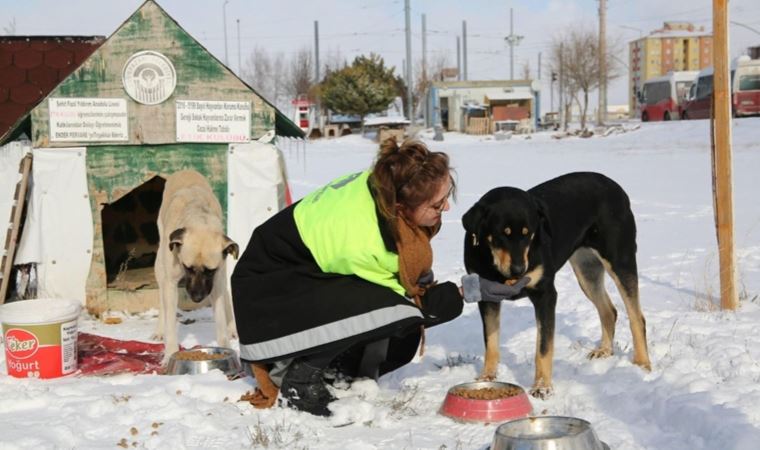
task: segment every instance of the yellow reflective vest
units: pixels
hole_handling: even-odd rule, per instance
[[[398,278],[398,254],[386,249],[379,226],[375,203],[368,186],[369,170],[338,178],[303,198],[294,209],[294,217],[299,234],[323,272],[357,276],[371,282],[391,289],[403,296],[405,292]]]

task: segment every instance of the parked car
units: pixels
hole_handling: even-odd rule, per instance
[[[544,114],[543,118],[539,120],[539,128],[545,130],[555,130],[559,129],[560,123],[559,116],[559,112],[548,112]]]

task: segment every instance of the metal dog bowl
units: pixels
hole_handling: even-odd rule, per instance
[[[471,382],[453,386],[448,392],[439,413],[457,420],[464,421],[472,421],[493,423],[508,420],[525,417],[532,412],[532,406],[525,391],[518,385],[502,382]],[[476,399],[463,397],[455,393],[459,388],[473,391],[488,388],[505,388],[518,389],[520,393],[512,396],[493,399]]]
[[[179,351],[172,354],[167,365],[166,373],[170,375],[195,374],[205,373],[217,368],[229,376],[235,376],[239,374],[241,370],[239,360],[234,350],[229,348],[217,347],[200,347]]]
[[[579,418],[558,416],[543,416],[513,420],[499,426],[496,430],[490,450],[609,450],[608,446],[599,440],[589,422]]]

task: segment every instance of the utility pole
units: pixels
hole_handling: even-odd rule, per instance
[[[457,80],[460,81],[462,80],[462,69],[461,58],[460,41],[460,37],[458,36],[456,37],[457,59]]]
[[[410,10],[410,0],[405,0],[405,14],[406,36],[406,67],[407,89],[407,114],[410,125],[414,123],[413,112],[412,81],[412,64],[411,33]]]
[[[551,73],[550,88],[550,111],[554,113],[554,83],[557,77],[556,73],[552,71]]]
[[[320,81],[320,76],[319,43],[319,30],[318,21],[316,20],[314,21],[315,59],[315,78],[314,83],[319,85]],[[317,125],[317,128],[321,131],[323,128],[321,113],[321,102],[317,99],[317,104],[315,110],[315,121]]]
[[[225,0],[223,4],[223,18],[224,40],[224,64],[229,67],[228,62],[228,49],[227,37],[226,14],[226,6],[228,2],[229,4],[229,0]]]
[[[559,110],[560,128],[566,131],[567,127],[567,123],[565,114],[564,93],[564,71],[563,69],[564,47],[563,43],[560,43],[559,66],[559,89],[558,93],[559,103]]]
[[[537,120],[541,118],[541,91],[539,90],[536,94],[536,118]],[[541,62],[542,54],[540,51],[538,54],[538,64],[537,77],[539,88],[541,85]]]
[[[597,125],[601,126],[607,121],[607,90],[606,37],[606,0],[599,0],[599,66],[600,70],[598,106]]]
[[[520,43],[524,36],[515,35],[513,31],[513,10],[514,9],[510,8],[510,33],[505,39],[510,48],[510,80],[514,80],[514,74],[513,70],[514,62],[514,47]]]
[[[320,81],[320,76],[319,45],[319,29],[318,22],[316,19],[314,22],[314,29],[315,51],[315,84],[318,84]]]
[[[711,120],[712,134],[714,141],[712,157],[713,191],[719,254],[720,289],[721,309],[734,310],[738,305],[736,286],[732,172],[732,159],[731,140],[732,136],[731,97],[729,70],[729,49],[728,0],[713,0],[713,46],[714,87],[713,98],[714,120]]]
[[[462,37],[463,59],[463,66],[462,64],[463,73],[462,80],[467,81],[468,77],[467,60],[467,25],[466,21],[462,21],[462,32],[463,36]]]
[[[421,101],[424,101],[423,113],[424,117],[424,126],[429,128],[430,124],[428,123],[429,117],[429,111],[427,95],[428,91],[427,65],[426,58],[426,15],[423,13],[421,17],[422,21],[422,81],[424,84],[424,92],[421,93],[422,97]]]
[[[242,69],[241,48],[240,27],[240,19],[237,19],[237,35],[238,63],[238,74],[242,74]]]

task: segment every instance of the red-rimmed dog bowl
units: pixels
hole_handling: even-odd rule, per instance
[[[440,411],[444,415],[460,421],[498,422],[527,417],[532,411],[532,406],[523,388],[514,384],[502,382],[471,382],[457,385],[449,389]],[[479,391],[493,395],[495,391],[503,389],[520,392],[514,395],[491,399],[472,398],[479,396]],[[490,397],[488,394],[482,397]]]

